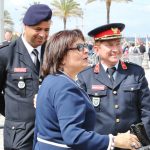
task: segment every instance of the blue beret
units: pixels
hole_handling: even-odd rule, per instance
[[[122,23],[113,23],[109,24],[106,24],[96,28],[92,30],[88,33],[89,36],[94,37],[95,40],[106,40],[117,39],[122,38],[122,34],[121,33],[125,27],[126,26]]]
[[[23,23],[26,25],[27,25],[31,26],[36,25],[41,22],[43,21],[47,21],[51,19],[52,14],[52,10],[50,9],[48,5],[42,4],[37,4],[30,6],[27,11],[23,19]]]

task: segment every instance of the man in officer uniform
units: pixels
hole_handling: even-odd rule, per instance
[[[97,113],[97,117],[96,126],[95,130],[101,134],[111,134],[115,135],[119,133],[127,132],[132,124],[135,124],[141,122],[144,124],[147,134],[150,139],[150,92],[148,87],[148,83],[145,77],[145,73],[143,68],[135,64],[121,61],[122,53],[121,44],[121,40],[122,36],[121,31],[124,29],[125,25],[121,23],[113,23],[111,24],[103,25],[89,32],[88,35],[94,38],[95,42],[95,50],[97,54],[100,58],[100,62],[94,66],[90,67],[78,74],[78,81],[82,88],[85,89],[88,94],[89,95]]]
[[[0,104],[0,110],[1,114],[4,114],[4,100],[5,102],[5,114],[4,137],[4,150],[31,150],[33,142],[34,123],[35,117],[35,110],[33,104],[33,99],[38,90],[39,84],[39,75],[40,65],[42,61],[44,50],[44,46],[49,34],[49,32],[51,21],[52,11],[47,5],[43,4],[37,4],[29,7],[23,19],[24,29],[22,36],[8,46],[4,47],[5,48],[0,49]]]

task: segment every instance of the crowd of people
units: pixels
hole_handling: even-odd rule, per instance
[[[125,39],[124,37],[122,40],[122,49],[123,53],[122,58],[124,61],[129,61],[137,64],[141,66],[142,66],[142,63],[144,58],[144,54],[148,54],[148,61],[150,61],[150,43],[149,41],[147,46],[146,47],[146,43],[145,43],[141,40],[139,40],[135,42],[131,41],[127,41],[126,37]],[[99,58],[96,54],[94,50],[94,42],[89,41],[89,42],[86,43],[90,43],[89,50],[89,63],[92,65],[97,63]]]
[[[150,54],[149,56],[150,52],[150,44],[149,42],[147,46],[146,47],[146,43],[145,43],[141,40],[136,40],[133,44],[133,42],[130,43],[125,40],[124,41],[122,45],[122,47],[124,55],[123,55],[125,59],[126,59],[131,62],[135,63],[141,66],[142,66],[142,64],[145,52],[146,53],[148,53],[148,59],[150,62],[150,56],[149,58]]]
[[[88,34],[94,41],[87,43],[83,33],[79,29],[65,30],[59,31],[52,35],[48,38],[49,33],[51,26],[52,11],[50,7],[44,4],[34,4],[29,7],[26,12],[23,19],[23,32],[19,38],[11,42],[8,41],[6,45],[2,44],[0,48],[0,113],[5,116],[4,131],[4,150],[62,150],[66,149],[71,150],[114,150],[128,149],[135,150],[143,146],[143,142],[137,135],[130,132],[132,125],[142,124],[142,131],[139,131],[149,145],[150,131],[150,92],[144,70],[141,66],[131,62],[125,61],[122,58],[125,54],[134,52],[134,45],[129,48],[122,44],[122,32],[126,25],[122,23],[113,23],[100,26],[88,32]],[[142,44],[136,52],[142,55],[145,51],[141,52],[143,48]],[[89,57],[92,57],[93,62],[89,64]]]

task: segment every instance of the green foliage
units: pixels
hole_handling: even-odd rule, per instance
[[[78,17],[82,18],[83,16],[83,12],[81,8],[80,9],[80,4],[78,3],[74,0],[53,0],[51,3],[51,4],[53,8],[53,15],[58,17],[63,20],[64,25],[64,29],[66,29],[66,23],[68,18],[71,17]]]

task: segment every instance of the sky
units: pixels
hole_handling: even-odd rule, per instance
[[[112,1],[112,3],[110,11],[110,23],[119,22],[124,23],[126,26],[122,34],[126,37],[146,37],[146,36],[150,37],[150,0],[133,0],[133,2],[127,3],[123,2],[119,3]],[[84,13],[83,19],[77,18],[69,18],[67,21],[67,29],[71,29],[78,28],[82,30],[85,35],[91,30],[102,25],[106,24],[106,6],[104,1],[98,0],[89,4],[85,4],[86,0],[75,0],[79,3],[80,3]],[[14,22],[15,23],[14,30],[21,33],[22,31],[22,22],[20,21],[23,16],[23,14],[25,11],[24,6],[29,8],[29,4],[32,4],[30,0],[4,0],[4,9],[9,11]],[[50,34],[52,34],[58,31],[63,30],[63,22],[60,18],[54,17],[52,17],[53,24],[52,25],[50,30]],[[51,8],[52,7],[50,4],[52,0],[36,0],[42,3],[48,4]]]

